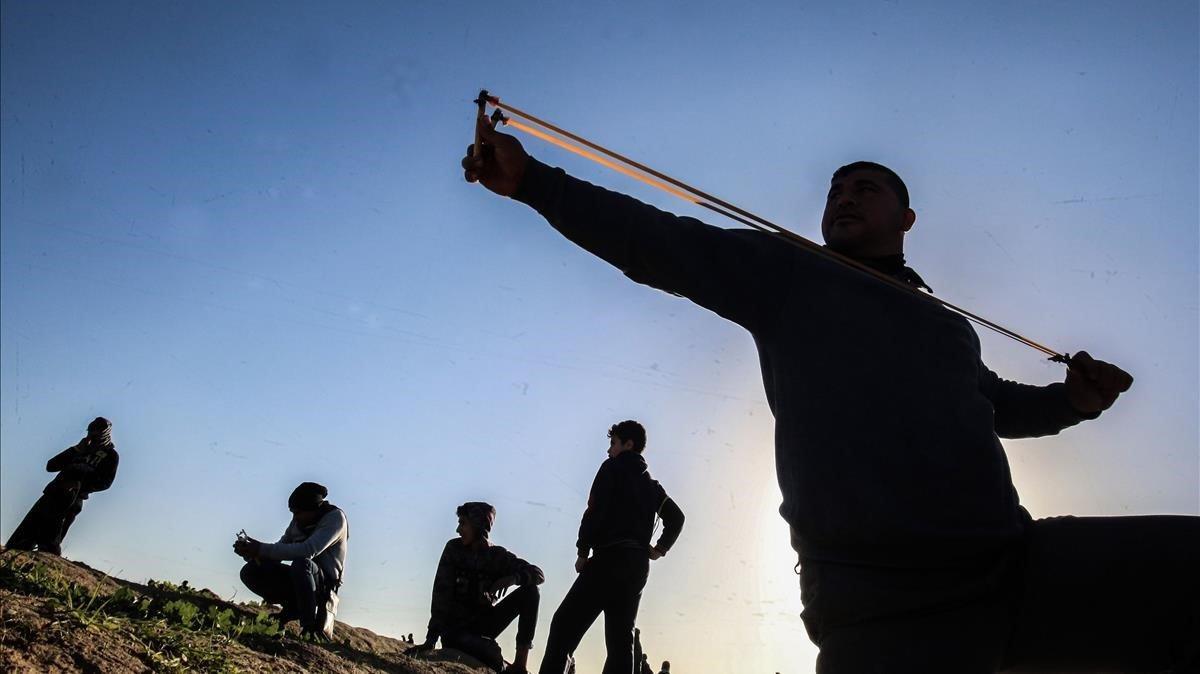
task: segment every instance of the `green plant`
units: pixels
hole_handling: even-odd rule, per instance
[[[261,651],[275,651],[284,632],[275,618],[265,610],[256,610],[252,618],[233,608],[211,603],[211,596],[196,590],[185,581],[177,584],[166,581],[148,580],[145,593],[123,585],[106,595],[99,585],[91,588],[68,580],[41,562],[24,558],[0,557],[0,585],[20,593],[47,598],[60,612],[61,617],[89,629],[119,630],[139,644],[156,671],[234,672],[223,647],[233,640]]]

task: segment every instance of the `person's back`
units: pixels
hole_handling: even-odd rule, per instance
[[[615,547],[633,547],[641,549],[649,548],[657,516],[668,499],[665,489],[651,477],[645,458],[639,453],[628,452],[606,460],[600,467],[591,489],[592,500],[581,524],[579,547],[587,547],[594,550],[603,550]]]

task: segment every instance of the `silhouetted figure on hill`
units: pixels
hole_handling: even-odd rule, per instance
[[[111,439],[112,423],[103,417],[97,417],[87,426],[87,435],[77,444],[59,453],[47,462],[46,471],[58,473],[44,489],[43,493],[10,536],[5,548],[27,550],[37,549],[55,555],[61,554],[62,541],[90,494],[108,489],[114,480],[120,458]]]
[[[526,673],[536,627],[540,598],[538,586],[545,580],[542,570],[489,540],[497,511],[490,505],[482,502],[467,502],[457,509],[459,537],[448,541],[439,560],[432,591],[431,616],[425,642],[414,649],[417,653],[432,649],[440,637],[444,647],[456,649],[476,658],[498,672]],[[517,619],[516,651],[513,663],[507,666],[495,638]],[[515,591],[507,593],[512,586],[518,586]]]
[[[240,534],[233,546],[234,552],[247,561],[240,571],[241,580],[248,588],[268,603],[280,605],[282,609],[277,618],[282,625],[298,619],[303,634],[326,639],[332,638],[347,552],[349,530],[347,517],[341,509],[326,500],[328,493],[324,486],[311,482],[304,482],[294,489],[287,502],[293,517],[277,543],[264,543]]]
[[[793,245],[779,235],[742,229],[722,229],[672,214],[582,181],[529,157],[515,138],[495,131],[481,115],[478,126],[484,152],[462,159],[466,178],[533,207],[566,237],[619,269],[635,281],[682,296],[750,330],[758,350],[766,396],[775,418],[776,463],[784,516],[798,554],[805,626],[820,651],[818,671],[993,671],[1004,667],[1153,670],[1200,668],[1200,518],[1177,516],[1033,519],[1019,504],[1000,439],[1048,436],[1103,413],[1133,381],[1122,369],[1079,352],[1071,359],[1064,381],[1040,387],[1004,380],[983,363],[978,338],[967,319],[933,302]],[[857,161],[834,172],[820,226],[827,247],[914,287],[928,287],[903,259],[904,238],[916,221],[905,184],[892,170],[878,164]]]
[[[634,671],[634,625],[643,588],[647,580],[650,560],[661,558],[677,540],[684,522],[683,513],[658,482],[651,478],[643,454],[647,435],[639,422],[628,420],[609,428],[609,457],[598,470],[589,494],[588,504],[580,525],[575,568],[579,575],[554,615],[539,674],[562,674],[568,660],[595,619],[603,612],[607,655],[602,674],[625,674]],[[663,533],[653,547],[651,541],[658,516],[663,520]]]
[[[635,674],[654,674],[649,662],[648,656],[645,652],[640,638],[641,630],[635,627],[634,632],[634,652]]]
[[[641,642],[640,636],[641,632],[640,629],[635,627],[633,630],[633,661],[635,664],[635,674],[641,674],[641,667],[645,656]]]
[[[659,674],[670,674],[670,662],[663,660]]]

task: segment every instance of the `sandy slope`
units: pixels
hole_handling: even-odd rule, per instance
[[[103,603],[124,587],[140,598],[162,603],[178,599],[194,605],[203,613],[213,606],[252,621],[260,608],[228,603],[206,590],[152,587],[110,577],[83,564],[48,555],[5,551],[0,555],[0,620],[0,670],[7,672],[96,672],[113,673],[165,671],[318,672],[349,674],[384,672],[411,674],[483,674],[490,671],[469,658],[450,651],[438,651],[419,659],[404,655],[410,644],[338,622],[332,644],[314,644],[299,640],[292,631],[282,637],[231,638],[210,630],[186,628],[162,619],[140,619],[109,608]],[[59,588],[71,587],[72,599],[31,587],[29,579]]]

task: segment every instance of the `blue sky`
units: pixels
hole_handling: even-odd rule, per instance
[[[43,461],[78,438],[93,415],[110,416],[123,463],[113,490],[92,498],[67,542],[66,555],[127,577],[185,579],[239,597],[233,532],[273,537],[286,525],[285,496],[302,479],[322,481],[353,522],[342,617],[387,634],[423,633],[431,578],[459,502],[488,499],[499,509],[495,540],[545,568],[540,642],[570,580],[575,528],[611,422],[632,417],[648,425],[650,467],[689,515],[680,545],[653,569],[640,620],[652,659],[671,658],[678,671],[812,671],[815,652],[805,637],[771,458],[771,425],[749,336],[702,309],[631,282],[559,237],[533,211],[462,182],[458,161],[472,137],[472,98],[480,88],[814,238],[830,172],[864,157],[893,166],[907,180],[919,219],[907,243],[908,260],[942,296],[1063,351],[1085,349],[1134,373],[1135,388],[1098,421],[1049,439],[1007,443],[1017,487],[1033,515],[1200,512],[1198,428],[1198,17],[1195,2],[915,3],[821,3],[357,3],[336,8],[314,4],[4,3],[0,32],[0,532],[6,537],[44,484]],[[530,152],[577,175],[689,215],[691,207],[535,140],[522,138]],[[983,334],[986,361],[1002,375],[1036,384],[1060,380],[1063,371],[1021,346]],[[603,649],[599,625],[581,647],[580,658],[594,672]]]

